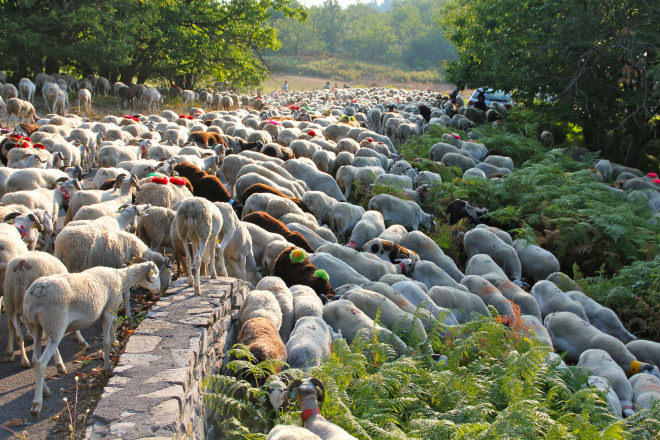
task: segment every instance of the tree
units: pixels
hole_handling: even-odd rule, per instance
[[[658,154],[658,112],[660,108],[658,58],[660,35],[657,31],[657,18],[660,13],[660,4],[643,0],[524,0],[449,0],[449,12],[439,19],[449,39],[457,47],[459,60],[448,65],[448,80],[471,87],[487,86],[514,91],[518,100],[529,105],[540,98],[542,107],[560,120],[576,123],[582,127],[585,143],[591,150],[602,150],[603,156],[638,167],[643,154]]]

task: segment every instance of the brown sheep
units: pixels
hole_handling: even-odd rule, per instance
[[[212,147],[218,144],[222,144],[225,149],[228,146],[225,140],[221,134],[214,132],[195,131],[190,133],[189,137],[187,142],[192,142],[196,143],[199,147]]]
[[[194,196],[205,198],[212,202],[221,202],[230,203],[239,217],[241,216],[243,207],[241,203],[232,199],[230,195],[220,180],[216,176],[209,174],[190,163],[186,162],[181,162],[174,167],[174,171],[178,173],[179,177],[184,178],[192,185],[192,192]]]
[[[271,157],[274,157],[285,161],[296,158],[293,152],[290,148],[270,143],[266,145],[262,148],[260,152]]]
[[[251,185],[243,191],[241,196],[243,204],[248,199],[250,195],[257,193],[268,193],[273,194],[286,199],[290,200],[296,204],[300,208],[305,212],[310,212],[304,203],[298,198],[288,196],[283,193],[277,189],[269,185],[261,183],[256,183]]]
[[[237,337],[237,343],[246,345],[258,362],[262,362],[266,360],[274,360],[286,362],[287,354],[285,346],[278,332],[274,325],[269,319],[262,317],[258,317],[247,320],[242,326]]]
[[[257,225],[269,232],[282,235],[287,241],[300,247],[309,252],[314,252],[314,251],[302,234],[296,231],[290,231],[289,229],[284,223],[265,212],[261,211],[256,211],[247,215],[243,220]]]
[[[21,129],[25,132],[27,136],[30,136],[40,128],[41,127],[37,124],[20,123],[19,125]]]
[[[274,275],[279,277],[290,287],[297,284],[304,285],[311,287],[320,298],[330,299],[334,297],[333,289],[328,280],[327,272],[321,271],[311,263],[305,252],[298,248],[291,247],[286,249],[279,255],[274,264]],[[294,257],[291,256],[293,251]]]

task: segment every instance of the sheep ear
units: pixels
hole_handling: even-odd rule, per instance
[[[21,213],[17,212],[13,212],[8,214],[4,217],[3,222],[8,222],[21,215],[22,215]]]
[[[321,403],[323,402],[325,397],[324,386],[322,382],[317,378],[312,377],[310,380],[316,387],[316,393],[318,401]]]

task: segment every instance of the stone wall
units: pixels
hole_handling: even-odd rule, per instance
[[[86,435],[86,439],[204,439],[207,428],[202,383],[203,378],[217,371],[233,339],[232,318],[236,314],[249,290],[247,282],[231,278],[220,278],[215,280],[204,279],[202,283],[202,297],[195,296],[185,279],[178,279],[134,331],[90,420]]]

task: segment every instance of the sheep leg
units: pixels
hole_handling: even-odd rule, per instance
[[[216,245],[217,249],[218,261],[220,268],[220,275],[224,277],[227,277],[228,275],[225,263],[224,254],[222,246],[222,244],[221,243]]]
[[[189,244],[187,240],[183,242],[183,246],[185,251],[186,257],[186,269],[188,276],[188,282],[189,286],[193,286],[194,282],[192,274],[192,269],[193,263],[191,255],[191,251],[189,248]]]
[[[14,332],[14,328],[16,328],[16,335],[17,343],[21,348],[22,342],[22,336],[21,332],[20,327],[16,327],[18,319],[18,315],[14,313],[11,314],[7,313],[8,340],[7,345],[5,356],[5,362],[12,362],[14,358],[14,350],[13,346]],[[19,339],[19,334],[21,335]],[[29,367],[29,361],[28,364]]]
[[[88,344],[81,334],[79,330],[78,330],[74,332],[74,336],[83,349],[86,350],[90,348],[89,344]]]
[[[215,247],[216,239],[212,238],[206,243],[205,252],[207,255],[208,260],[210,269],[209,270],[211,278],[217,279],[217,274],[215,262],[216,260],[216,251]]]
[[[113,338],[112,332],[115,319],[114,314],[107,310],[103,315],[103,350],[104,366],[104,370],[109,377],[112,373],[112,365],[110,361],[109,355],[109,351]]]
[[[132,315],[130,305],[130,290],[126,289],[128,290],[123,294],[123,298],[126,317],[128,318],[130,324],[134,326],[135,325],[135,321]]]
[[[57,352],[57,356],[60,357],[57,348],[65,332],[61,331],[54,337],[49,337],[47,345],[43,352],[37,357],[33,355],[33,360],[35,375],[35,396],[33,400],[30,412],[34,417],[38,417],[41,409],[44,396],[50,396],[50,390],[45,382],[44,377],[46,367],[51,357]],[[40,351],[41,333],[41,326],[37,324],[33,336],[35,340],[35,348],[34,353]]]
[[[67,370],[60,353],[58,349],[56,347],[54,355],[54,359],[57,369],[58,373],[65,374],[67,374]]]
[[[20,351],[21,357],[21,365],[26,368],[30,368],[30,363],[27,356],[24,343],[24,339],[20,323],[18,314],[14,314],[12,318],[13,329],[16,333],[16,339],[18,347]],[[12,336],[13,335],[9,334],[9,338],[7,350],[7,354],[10,354],[10,346],[11,348],[11,359],[7,359],[9,361],[13,360],[13,355]]]
[[[201,264],[205,250],[201,245],[199,242],[195,253],[193,261],[193,265],[195,270],[194,287],[196,295],[201,296],[200,283],[200,276]]]

